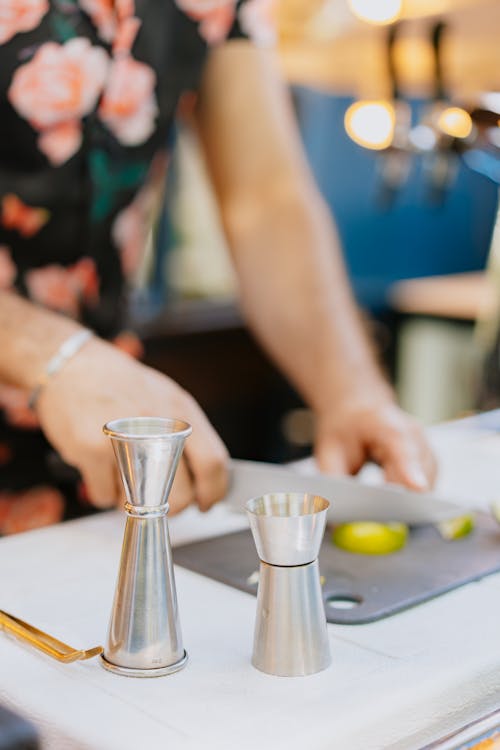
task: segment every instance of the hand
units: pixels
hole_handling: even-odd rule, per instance
[[[109,438],[103,435],[102,426],[111,419],[129,416],[160,416],[184,419],[192,425],[193,433],[187,440],[170,497],[171,512],[179,512],[192,502],[196,502],[201,510],[207,510],[225,495],[227,480],[227,451],[195,400],[171,379],[139,363],[100,339],[94,338],[45,385],[37,403],[37,411],[44,434],[66,462],[80,470],[90,501],[98,507],[109,507],[119,502],[123,494]]]
[[[356,474],[367,460],[373,460],[383,468],[386,481],[403,484],[413,490],[424,491],[433,486],[436,476],[436,461],[419,422],[403,411],[392,401],[384,397],[373,402],[359,401],[348,395],[335,408],[324,414],[319,414],[315,446],[315,454],[320,470],[336,474]]]

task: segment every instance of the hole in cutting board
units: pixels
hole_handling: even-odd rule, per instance
[[[353,595],[335,595],[327,598],[326,602],[328,606],[338,610],[349,610],[354,608],[358,606],[363,603],[363,598],[359,596]]]

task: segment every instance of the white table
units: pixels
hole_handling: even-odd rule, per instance
[[[147,680],[118,677],[103,670],[96,659],[64,666],[0,634],[0,701],[29,717],[38,727],[48,750],[182,750],[188,748],[268,750],[320,749],[349,750],[386,748],[412,750],[500,706],[500,574],[466,586],[396,616],[365,626],[329,626],[333,666],[323,673],[305,678],[277,678],[258,673],[250,664],[256,598],[177,567],[176,576],[184,640],[191,659],[186,669],[173,676]],[[115,581],[124,521],[118,511],[0,540],[1,606],[77,647],[89,647],[104,642]],[[441,489],[481,506],[500,495],[500,436],[472,430],[440,428],[433,435],[443,462]],[[247,522],[221,505],[204,517],[191,509],[170,521],[174,543],[240,528]]]

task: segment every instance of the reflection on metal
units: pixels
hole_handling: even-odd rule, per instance
[[[257,609],[252,660],[253,666],[266,673],[279,676],[301,676],[316,673],[328,667],[331,661],[317,557],[323,536],[329,502],[320,496],[309,494],[280,492],[261,496],[247,502],[246,509],[260,562]]]
[[[118,578],[102,665],[108,670],[125,676],[142,677],[154,677],[169,674],[185,667],[187,655],[183,647],[167,521],[168,498],[185,440],[191,432],[191,426],[181,420],[141,417],[115,420],[105,425],[104,431],[111,439],[126,494],[125,508],[127,516]]]

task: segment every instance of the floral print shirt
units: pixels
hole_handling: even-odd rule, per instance
[[[271,0],[0,0],[0,290],[14,290],[39,304],[75,318],[133,354],[140,352],[140,344],[120,328],[126,283],[139,264],[152,204],[166,174],[168,133],[182,96],[196,89],[208,47],[232,38],[247,37],[266,43],[272,39]],[[37,428],[36,416],[27,407],[27,394],[0,382],[0,535],[38,526],[83,513],[86,495],[72,469],[61,462]]]

